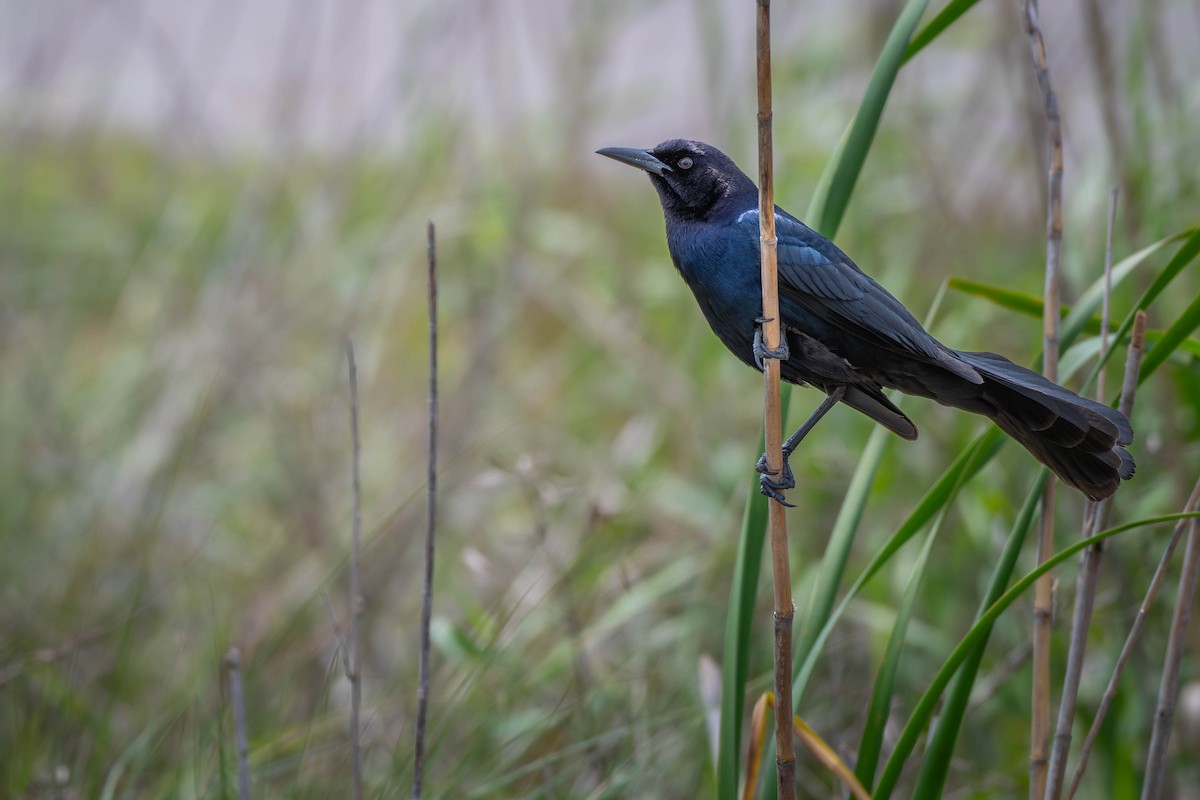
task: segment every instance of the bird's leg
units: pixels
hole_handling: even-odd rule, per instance
[[[837,403],[842,399],[845,393],[845,386],[838,386],[828,393],[824,401],[810,416],[782,445],[782,472],[770,472],[765,452],[757,463],[756,469],[760,474],[760,492],[789,507],[795,507],[785,501],[782,492],[795,487],[795,478],[789,464],[790,457],[800,443],[822,417]]]
[[[755,362],[760,371],[765,371],[764,358],[771,358],[786,360],[791,356],[787,340],[786,331],[781,328],[780,343],[777,349],[771,350],[766,348],[764,341],[762,326],[774,319],[761,316],[755,319],[756,326],[753,344],[753,351]]]

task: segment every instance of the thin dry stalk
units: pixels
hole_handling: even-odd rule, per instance
[[[1086,638],[1092,615],[1100,561],[1100,550],[1088,548],[1081,557],[1068,658],[1050,761],[1045,797],[1049,800],[1060,798],[1070,747],[1079,686],[1086,647]]]
[[[1056,800],[1061,796],[1070,746],[1088,633],[1092,617],[1103,547],[1102,541],[1086,549],[1081,557],[1068,655],[1047,783],[1046,800]],[[1135,317],[1132,342],[1127,355],[1119,409],[1127,418],[1131,418],[1144,345],[1145,314]],[[1110,497],[1098,503],[1089,504],[1089,513],[1085,515],[1084,536],[1094,535],[1107,527],[1114,498]],[[1111,236],[1116,196],[1114,191],[1110,204],[1109,227],[1109,245],[1106,260],[1106,275],[1104,305],[1101,327],[1102,347],[1101,356],[1105,355],[1104,341],[1108,334],[1108,309],[1111,287]]]
[[[1192,520],[1180,520],[1177,524],[1157,567],[1114,668],[1092,724],[1081,749],[1080,757],[1072,777],[1071,783],[1066,795],[1068,800],[1074,797],[1082,780],[1095,742],[1115,698],[1119,681],[1143,630],[1149,612],[1164,581],[1169,562],[1184,532],[1191,527]],[[1184,508],[1184,512],[1194,512],[1200,505],[1200,480],[1198,480]]]
[[[361,508],[359,406],[356,358],[352,340],[347,340],[347,352],[350,392],[352,452],[352,544],[349,568],[350,617],[348,635],[344,636],[328,596],[322,591],[321,596],[337,645],[343,670],[351,688],[351,701],[350,730],[352,754],[352,795],[355,800],[362,800],[361,739],[361,678],[359,666],[358,645],[359,624],[363,609],[359,580],[359,558],[361,527]]]
[[[770,49],[770,0],[757,0],[757,83],[758,109],[760,260],[763,303],[763,338],[767,350],[778,350],[781,340],[777,278],[777,243],[774,214],[772,122],[772,95]],[[772,558],[774,591],[775,695],[776,702],[775,727],[779,797],[790,800],[796,795],[796,768],[790,716],[792,707],[791,665],[794,605],[792,601],[785,507],[774,499],[768,499],[769,515],[768,520]],[[780,396],[780,364],[777,358],[767,358],[764,365],[764,406],[767,471],[782,474],[782,426]]]
[[[1086,636],[1091,620],[1100,561],[1100,552],[1089,548],[1081,557],[1071,638],[1050,763],[1046,795],[1047,800],[1055,800],[1060,796],[1071,742],[1078,692],[1086,646]]]
[[[1023,0],[1023,15],[1026,32],[1029,36],[1035,72],[1044,105],[1049,158],[1047,188],[1047,249],[1043,316],[1044,373],[1051,381],[1057,378],[1059,338],[1060,280],[1060,259],[1062,235],[1062,182],[1063,160],[1061,125],[1057,98],[1052,86],[1046,56],[1045,44],[1040,27],[1036,0]],[[1050,723],[1050,634],[1053,610],[1053,577],[1047,573],[1035,585],[1034,614],[1030,770],[1030,797],[1039,800],[1045,794],[1048,762],[1047,753]],[[1038,540],[1038,564],[1042,563],[1052,555],[1056,491],[1056,482],[1048,481],[1042,499],[1042,518]]]
[[[1030,788],[1030,798],[1043,797],[1047,784],[1048,760],[1047,754],[1050,722],[1051,640],[1051,628],[1053,617],[1053,578],[1048,573],[1038,580],[1035,589],[1034,607],[1032,704],[1031,711]],[[1039,530],[1037,553],[1037,564],[1045,562],[1053,554],[1053,533],[1056,495],[1054,481],[1049,481],[1043,491],[1041,524]]]
[[[240,650],[234,646],[226,654],[225,665],[229,681],[235,724],[235,739],[239,781],[239,800],[250,800],[250,776],[248,762],[248,741],[246,731],[244,698],[242,680],[240,672]]]
[[[429,220],[427,227],[429,346],[428,448],[427,459],[427,519],[424,554],[424,579],[420,641],[420,654],[418,704],[414,765],[413,798],[419,800],[422,796],[425,753],[425,739],[428,702],[431,611],[436,521],[436,478],[438,390],[437,381],[437,270],[435,225]]]
[[[349,375],[352,448],[352,488],[353,502],[352,547],[349,569],[349,587],[351,610],[349,626],[348,649],[345,660],[347,677],[351,687],[351,711],[350,728],[352,748],[353,778],[353,800],[362,800],[361,731],[360,721],[361,707],[361,677],[358,645],[360,619],[363,613],[363,599],[361,595],[359,578],[361,524],[361,506],[359,404],[357,368],[353,340],[348,340],[346,345]]]
[[[1115,186],[1110,189],[1107,224],[1104,276],[1104,289],[1102,301],[1101,322],[1100,365],[1097,377],[1097,399],[1104,402],[1106,381],[1106,357],[1111,344],[1109,340],[1110,330],[1113,250],[1113,240],[1119,194],[1119,188]]]
[[[1146,777],[1141,796],[1142,800],[1158,800],[1163,793],[1167,752],[1178,694],[1182,661],[1187,643],[1186,636],[1200,576],[1200,526],[1194,518],[1190,522],[1185,553],[1164,663],[1145,773]]]

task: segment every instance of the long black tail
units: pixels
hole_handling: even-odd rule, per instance
[[[1084,398],[996,354],[954,351],[956,355],[976,370],[984,380],[979,386],[963,382],[937,398],[941,402],[988,416],[1004,431],[1023,445],[1040,461],[1051,469],[1066,483],[1078,489],[1094,501],[1113,495],[1122,479],[1129,479],[1135,472],[1135,462],[1124,447],[1132,442],[1133,430],[1125,416],[1110,407]]]

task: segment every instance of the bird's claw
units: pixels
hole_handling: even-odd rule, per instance
[[[756,464],[755,468],[760,474],[759,482],[761,493],[787,507],[796,507],[786,501],[782,492],[796,486],[794,475],[785,457],[781,472],[770,472],[765,452]]]
[[[759,480],[760,486],[760,493],[774,500],[785,507],[794,508],[796,505],[787,502],[778,484],[766,475],[762,475]]]
[[[755,362],[760,371],[765,371],[764,359],[769,358],[781,360],[786,360],[791,356],[786,336],[781,333],[780,344],[777,349],[769,349],[765,346],[762,326],[774,319],[761,316],[755,319],[757,325],[754,336],[753,351]]]

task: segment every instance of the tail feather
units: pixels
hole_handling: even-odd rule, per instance
[[[1124,447],[1132,442],[1133,431],[1126,417],[1110,407],[1081,397],[1038,374],[991,353],[955,352],[957,356],[976,370],[985,379],[981,386],[957,384],[953,391],[938,392],[937,399],[949,404],[987,415],[1004,431],[1022,444],[1040,461],[1048,466],[1065,482],[1097,501],[1114,493],[1122,480],[1132,477],[1136,464]]]
[[[877,386],[853,384],[847,386],[841,402],[858,410],[904,439],[912,441],[918,438],[918,430],[914,423],[882,393]]]

